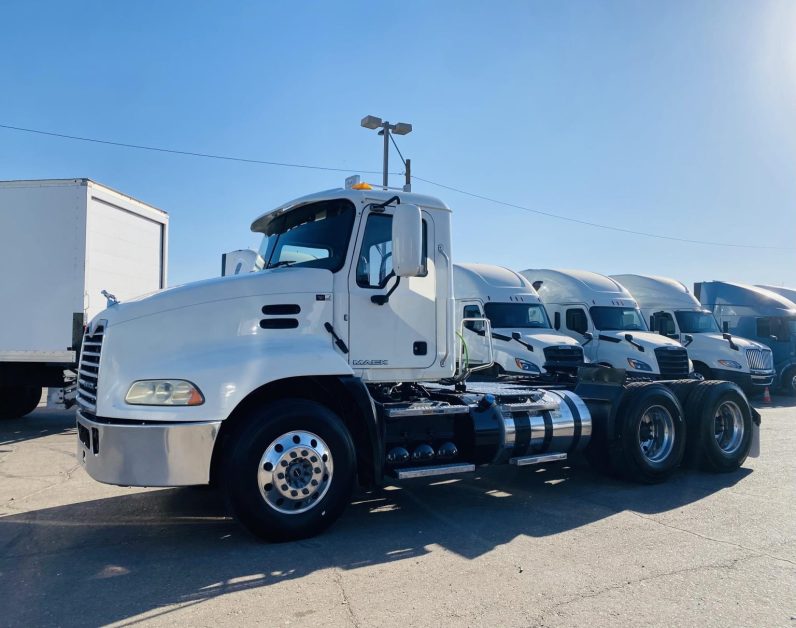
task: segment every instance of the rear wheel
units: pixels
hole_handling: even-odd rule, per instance
[[[286,399],[270,403],[252,412],[248,423],[233,439],[227,452],[224,467],[224,488],[232,512],[246,528],[256,535],[270,541],[283,541],[305,538],[317,534],[333,523],[342,512],[350,499],[355,477],[355,454],[351,436],[339,417],[327,408],[315,402],[299,399]]]
[[[747,399],[736,384],[729,382],[707,382],[700,385],[690,399],[686,407],[686,412],[688,427],[688,440],[687,459],[693,464],[707,470],[717,472],[730,472],[739,468],[748,456],[752,441],[752,413]]]
[[[616,437],[609,447],[609,455],[612,469],[626,479],[647,483],[655,483],[665,481],[679,465],[683,457],[685,442],[685,425],[682,408],[676,396],[667,388],[660,384],[629,385],[625,399],[619,409]]]
[[[38,405],[41,399],[43,389],[39,386],[2,386],[0,389],[0,419],[13,419],[22,417],[32,412]]]

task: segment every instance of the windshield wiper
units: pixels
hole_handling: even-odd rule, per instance
[[[267,265],[265,269],[271,269],[280,267],[285,266],[289,266],[293,264],[298,263],[294,260],[282,260],[275,263]]]

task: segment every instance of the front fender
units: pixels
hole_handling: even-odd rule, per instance
[[[250,392],[271,381],[299,376],[354,375],[347,362],[333,347],[330,336],[288,334],[278,337],[259,338],[257,342],[246,336],[225,339],[213,344],[202,343],[182,348],[177,352],[162,352],[156,360],[136,358],[134,353],[121,360],[114,360],[102,366],[97,409],[98,415],[109,418],[161,421],[188,421],[225,419]],[[133,406],[125,403],[124,398],[131,383],[136,380],[160,378],[186,379],[196,385],[206,399],[202,405],[190,407]],[[125,351],[117,346],[116,353],[124,355]]]

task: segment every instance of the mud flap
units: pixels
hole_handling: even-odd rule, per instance
[[[755,408],[750,408],[752,415],[752,441],[748,457],[753,458],[759,457],[760,453],[760,432],[761,416]]]

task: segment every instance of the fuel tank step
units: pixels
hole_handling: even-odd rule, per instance
[[[516,466],[524,466],[540,464],[549,462],[562,461],[567,459],[567,453],[551,452],[544,454],[514,457],[509,460],[509,463]]]
[[[422,467],[402,468],[394,471],[395,477],[400,480],[445,475],[474,472],[475,470],[475,465],[471,463],[452,463],[450,464]]]

